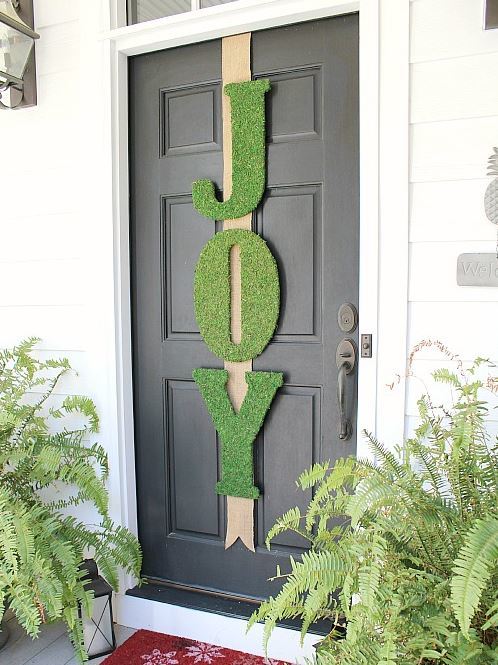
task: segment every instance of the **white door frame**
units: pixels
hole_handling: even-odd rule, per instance
[[[405,374],[407,334],[408,239],[409,83],[409,0],[243,0],[122,28],[125,18],[125,0],[101,0],[107,7],[105,26],[100,15],[101,44],[106,58],[103,113],[105,117],[104,140],[112,159],[107,168],[107,209],[113,212],[113,297],[114,327],[109,345],[113,353],[114,386],[115,447],[110,453],[111,468],[118,469],[113,485],[121,523],[137,532],[135,487],[131,344],[128,160],[128,57],[239,33],[360,11],[360,283],[359,294],[360,332],[373,334],[373,358],[359,360],[358,417],[358,456],[368,456],[368,449],[360,431],[367,428],[388,445],[400,442],[404,432]],[[395,390],[386,387],[394,381]]]

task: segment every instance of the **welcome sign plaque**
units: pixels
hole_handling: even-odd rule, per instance
[[[457,260],[457,284],[461,286],[498,287],[498,259],[496,253],[465,253],[460,255]]]

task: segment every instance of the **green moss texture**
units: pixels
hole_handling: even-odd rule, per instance
[[[202,249],[195,271],[194,284],[194,301],[195,315],[201,334],[210,350],[217,356],[227,361],[240,362],[252,359],[263,351],[273,335],[277,324],[280,304],[280,291],[277,264],[264,240],[256,234],[248,230],[234,229],[217,233]],[[240,344],[234,344],[231,340],[231,296],[230,273],[230,250],[233,245],[240,246],[241,276],[241,324],[242,334]]]
[[[279,372],[246,372],[245,376],[248,389],[239,413],[235,412],[226,389],[228,374],[227,370],[205,369],[201,368],[193,371],[193,378],[198,386],[221,441],[221,480],[216,485],[217,494],[255,499],[260,495],[259,489],[254,484],[253,443],[261,427],[267,412],[278,389],[283,384],[283,374]]]
[[[236,219],[244,216],[256,208],[263,194],[265,183],[265,94],[270,88],[269,79],[236,83],[231,83],[224,86],[224,93],[230,98],[231,106],[232,141],[232,194],[227,201],[221,202],[216,199],[214,184],[209,180],[199,180],[194,182],[192,187],[193,205],[200,214],[214,220]]]

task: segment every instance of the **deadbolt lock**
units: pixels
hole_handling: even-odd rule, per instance
[[[338,323],[339,327],[342,332],[349,333],[353,332],[356,328],[358,323],[358,314],[356,309],[354,305],[350,303],[344,303],[339,307],[338,314]]]

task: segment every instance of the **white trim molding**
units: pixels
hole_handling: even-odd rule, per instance
[[[409,215],[409,50],[410,0],[381,0],[379,55],[379,111],[378,150],[379,177],[378,184],[379,216],[379,243],[377,361],[377,418],[375,434],[389,449],[402,442],[404,434],[405,388],[407,351],[408,309]]]
[[[133,628],[141,628],[210,643],[264,657],[263,640],[263,624],[256,624],[246,635],[247,627],[246,620],[159,602],[152,601],[130,596],[121,596],[116,598],[114,606],[116,620],[119,624]],[[276,627],[268,644],[268,658],[293,663],[299,662],[303,663],[305,659],[311,660],[315,653],[313,646],[321,637],[309,633],[301,646],[299,631]]]
[[[357,455],[363,457],[368,457],[369,453],[363,431],[376,432],[376,389],[378,358],[378,305],[379,221],[379,70],[380,8],[378,0],[370,1],[362,2],[359,16],[360,22],[359,82],[360,90],[360,210],[359,321],[360,334],[372,334],[372,357],[363,359],[360,353],[359,364],[357,430]]]
[[[113,275],[103,267],[102,274],[113,283],[106,286],[107,307],[113,312],[113,329],[109,331],[105,345],[111,355],[113,406],[111,465],[111,484],[115,518],[133,531],[137,531],[135,492],[131,341],[128,184],[128,57],[135,55],[240,33],[360,11],[360,332],[373,334],[373,358],[359,360],[358,456],[368,456],[368,449],[360,431],[365,428],[389,444],[402,440],[404,422],[404,379],[407,337],[408,223],[408,202],[409,0],[243,0],[131,26],[110,29],[123,21],[124,0],[100,0],[101,7],[98,42],[89,45],[104,61],[98,76],[101,91],[92,78],[92,96],[102,94],[99,148],[112,157],[112,169],[104,163],[101,176],[104,181],[102,207],[112,213],[113,242],[107,244],[108,260],[113,266]],[[186,637],[195,637],[197,624],[203,625],[214,619],[227,629],[218,633],[217,643],[249,650],[248,644],[239,637],[233,645],[227,617],[214,616],[208,621],[201,611],[187,617],[186,611],[121,595],[117,600],[118,620],[133,626],[149,627],[167,632],[181,629]],[[179,629],[173,617],[182,615],[186,619]],[[294,640],[294,631],[284,631],[285,639]],[[92,11],[83,7],[95,4],[80,0],[83,12]],[[389,390],[385,384],[397,382],[396,390]],[[125,588],[132,585],[132,579],[123,579]]]
[[[103,35],[103,39],[109,39],[115,43],[121,53],[130,56],[218,38],[243,32],[260,30],[284,25],[355,12],[360,9],[360,0],[282,0],[236,0],[238,1],[179,14],[112,30]],[[112,1],[114,7],[120,4],[118,0]],[[117,8],[113,13],[118,16]],[[374,3],[378,0],[367,0]]]

